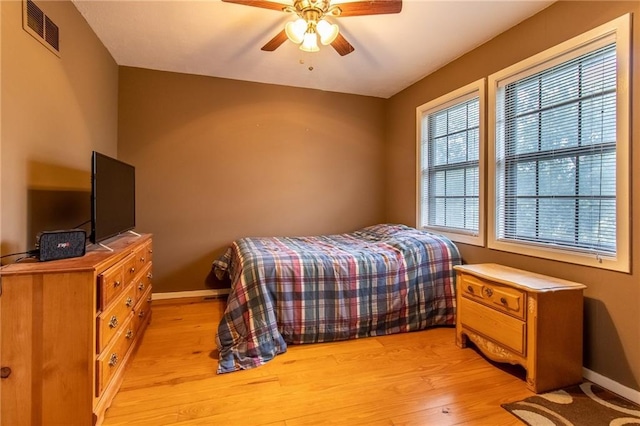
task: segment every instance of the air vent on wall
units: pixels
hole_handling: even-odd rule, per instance
[[[52,52],[60,57],[59,46],[59,30],[57,25],[31,0],[23,0],[23,28]]]

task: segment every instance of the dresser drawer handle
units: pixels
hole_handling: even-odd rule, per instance
[[[120,286],[121,284],[121,282],[119,281],[115,281],[113,284],[114,288],[116,288]]]
[[[109,326],[110,328],[114,328],[118,326],[118,320],[116,316],[114,316],[116,315],[112,316],[109,322]]]
[[[138,315],[140,318],[144,317],[145,313],[145,311],[143,310],[141,310]]]
[[[492,297],[493,293],[493,290],[490,288],[486,288],[485,290],[485,294],[486,293],[488,297]]]
[[[150,271],[147,275],[148,280],[149,279],[152,279],[153,277],[152,273]]]
[[[140,291],[144,290],[145,286],[143,282],[140,282],[138,286],[138,288]]]
[[[146,259],[145,258],[143,255],[141,258],[140,256],[140,262],[143,263],[144,263]]]
[[[506,298],[502,297],[501,296],[500,301],[501,303],[505,305],[507,304],[507,302]]]
[[[133,303],[133,301],[131,297],[128,297],[126,300],[125,304],[127,307],[131,307]]]
[[[133,336],[133,330],[129,329],[127,332],[125,337],[128,339],[131,339]]]
[[[470,285],[468,285],[467,288],[468,292],[473,293],[474,293],[474,290],[472,286]]]
[[[131,274],[135,273],[135,267],[131,267],[130,269],[130,273],[133,273]]]
[[[147,303],[151,303],[152,301],[152,296],[150,295],[147,300]]]
[[[118,362],[118,357],[116,353],[113,353],[111,356],[108,364],[112,367],[116,366],[116,365]]]

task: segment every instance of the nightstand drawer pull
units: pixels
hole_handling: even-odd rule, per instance
[[[500,301],[501,303],[505,305],[507,304],[507,302],[506,298],[502,297],[501,296]]]
[[[492,297],[493,293],[493,290],[490,288],[486,288],[485,290],[485,294],[486,293],[488,297]]]
[[[116,365],[118,362],[118,357],[116,353],[113,353],[110,358],[109,362],[109,366],[116,366]]]
[[[475,292],[474,291],[472,286],[470,284],[468,287],[467,285],[467,290],[471,293]]]
[[[116,316],[114,314],[109,321],[109,326],[110,328],[114,328],[118,326],[118,320]]]

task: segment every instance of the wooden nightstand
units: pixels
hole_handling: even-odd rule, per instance
[[[456,344],[461,347],[466,347],[468,337],[488,358],[497,362],[506,362],[523,366],[527,373],[527,388],[539,393],[582,382],[583,289],[587,287],[581,284],[494,264],[456,265],[457,275],[457,303]]]

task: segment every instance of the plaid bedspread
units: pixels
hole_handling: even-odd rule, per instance
[[[402,225],[383,225],[370,226],[349,234],[307,237],[242,238],[234,242],[221,257],[213,262],[214,273],[220,278],[228,274],[232,284],[226,309],[218,329],[216,340],[219,352],[218,374],[258,366],[287,351],[287,344],[295,344],[333,341],[419,330],[432,326],[455,324],[455,277],[453,266],[461,263],[459,252],[454,244],[446,238]]]

